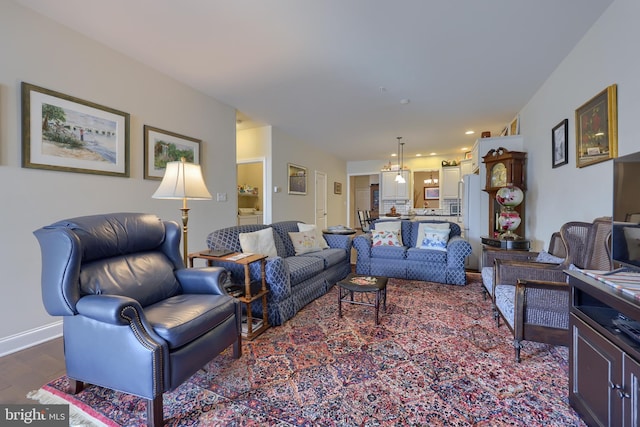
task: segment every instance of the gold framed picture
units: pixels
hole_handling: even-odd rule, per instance
[[[599,93],[577,109],[575,113],[576,125],[576,166],[580,168],[608,160],[617,157],[617,85],[613,84]]]

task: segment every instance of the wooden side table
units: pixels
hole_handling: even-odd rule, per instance
[[[269,328],[268,318],[267,299],[268,290],[266,286],[266,282],[265,267],[267,256],[260,254],[254,254],[232,253],[225,256],[219,257],[207,255],[205,250],[200,252],[192,253],[188,255],[189,267],[193,269],[193,259],[202,259],[207,260],[207,265],[212,266],[214,261],[232,263],[244,266],[245,284],[244,294],[235,297],[246,305],[246,334],[243,330],[243,337],[249,340],[253,339]],[[261,289],[256,293],[252,295],[250,271],[250,264],[255,262],[260,262],[261,266]],[[251,303],[262,298],[262,323],[257,329],[253,330],[253,316],[251,310]]]

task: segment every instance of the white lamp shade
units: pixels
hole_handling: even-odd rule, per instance
[[[203,178],[200,166],[195,164],[181,161],[167,163],[164,176],[160,185],[152,197],[158,199],[178,199],[201,200],[210,200],[212,197],[207,188]]]

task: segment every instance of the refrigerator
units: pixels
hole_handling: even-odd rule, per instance
[[[480,238],[481,234],[481,195],[482,193],[480,181],[480,176],[476,174],[467,174],[462,177],[461,183],[462,191],[461,204],[462,230],[464,238],[471,244],[472,252],[466,260],[466,268],[474,270],[479,270],[482,253],[482,247]]]

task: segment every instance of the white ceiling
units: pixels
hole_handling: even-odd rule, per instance
[[[293,137],[320,147],[345,160],[388,160],[397,147],[396,136],[403,136],[406,157],[421,153],[449,154],[470,146],[483,130],[496,135],[515,116],[613,0],[210,0],[14,0],[238,109],[245,117],[244,126],[252,122],[270,124]],[[464,135],[470,128],[476,135]]]

